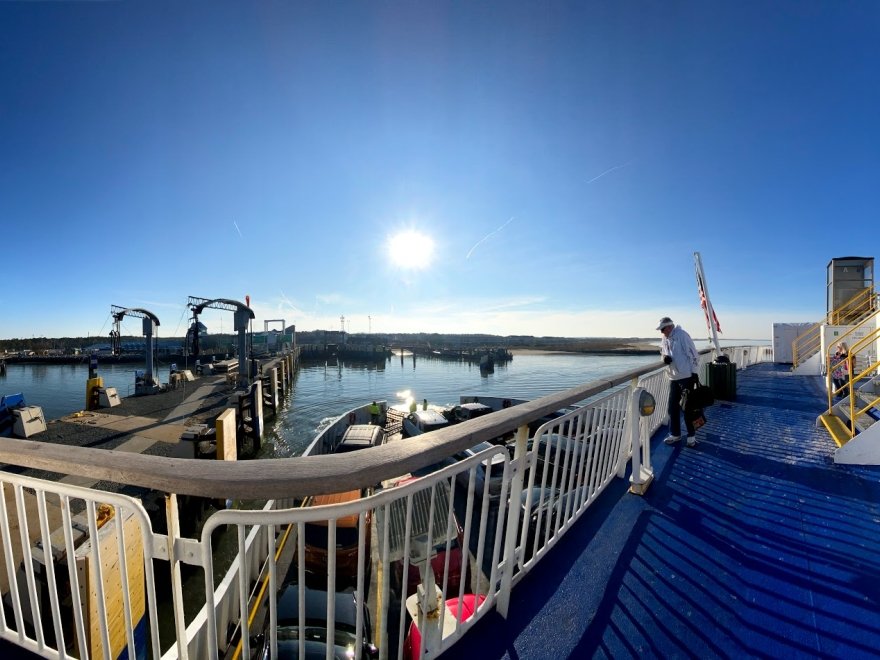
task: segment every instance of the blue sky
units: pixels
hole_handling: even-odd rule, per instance
[[[343,315],[349,332],[470,332],[574,336],[654,336],[658,317],[669,314],[698,337],[707,334],[696,291],[692,253],[701,252],[709,290],[726,338],[769,338],[772,321],[814,321],[824,314],[825,269],[832,256],[875,256],[879,180],[880,4],[873,2],[699,2],[418,2],[0,3],[0,220],[4,229],[0,337],[106,335],[111,305],[146,308],[161,318],[160,337],[184,334],[187,296],[250,299],[261,330],[265,319],[283,319],[303,330],[338,329]],[[215,311],[201,317],[212,331],[231,330],[232,314]],[[122,327],[139,336],[139,320]]]

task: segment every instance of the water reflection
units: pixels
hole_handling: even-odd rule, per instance
[[[60,365],[7,364],[7,377],[0,382],[2,389],[0,395],[22,392],[27,404],[41,406],[47,420],[57,419],[66,415],[83,409],[85,402],[85,390],[88,377],[88,364]],[[105,387],[115,387],[122,397],[134,394],[135,370],[144,368],[139,364],[111,364],[103,365],[99,363],[98,374],[103,378]],[[161,382],[168,382],[169,367],[160,367],[157,373]]]
[[[392,404],[396,402],[427,399],[431,405],[445,406],[459,403],[459,395],[494,396],[532,399],[656,361],[655,356],[559,355],[519,355],[509,362],[497,364],[492,375],[482,373],[478,364],[467,361],[423,358],[411,365],[409,354],[402,359],[395,353],[381,368],[345,363],[333,371],[335,378],[326,379],[324,366],[303,366],[299,371],[291,403],[282,410],[277,421],[271,424],[280,439],[278,444],[295,455],[304,449],[323,425],[352,409],[374,400],[385,400]]]

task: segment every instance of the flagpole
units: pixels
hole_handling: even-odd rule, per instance
[[[701,288],[706,304],[705,313],[708,325],[711,331],[711,336],[715,351],[715,358],[722,354],[717,335],[714,310],[711,303],[701,259],[699,252],[695,252],[694,255],[697,278],[698,288]]]

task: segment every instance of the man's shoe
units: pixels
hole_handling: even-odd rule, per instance
[[[688,436],[687,439],[686,443],[688,447],[695,447],[697,444],[697,440],[692,436]]]
[[[681,438],[681,436],[675,436],[671,435],[664,439],[664,443],[668,445],[673,445],[677,443]]]

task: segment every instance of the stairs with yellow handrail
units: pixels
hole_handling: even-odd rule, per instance
[[[796,338],[792,344],[793,364],[793,370],[821,351],[821,330],[824,325],[858,325],[876,314],[879,308],[876,290],[871,286],[862,290],[833,310],[827,313],[824,318],[811,326],[803,333]]]
[[[827,364],[829,391],[829,406],[827,411],[818,417],[816,426],[825,426],[839,448],[835,453],[835,463],[880,465],[880,376],[880,362],[877,358],[877,345],[880,340],[880,324],[853,344],[846,359],[848,379],[844,388],[845,396],[835,404],[830,383],[831,373],[835,365],[830,357]]]

